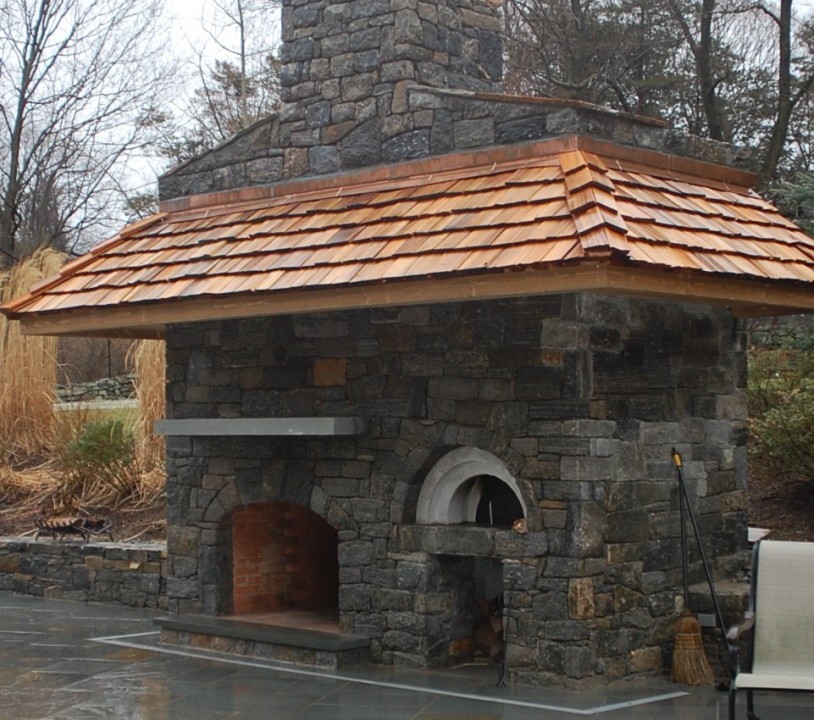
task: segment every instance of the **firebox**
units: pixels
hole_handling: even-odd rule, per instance
[[[233,584],[232,603],[234,615],[252,615],[290,611],[315,611],[338,616],[338,592],[337,531],[322,518],[307,508],[286,502],[268,502],[237,507],[231,515],[232,535],[232,572]]]

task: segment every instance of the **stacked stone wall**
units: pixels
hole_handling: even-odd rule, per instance
[[[158,181],[161,200],[203,193],[221,191],[483,147],[575,134],[592,136],[628,146],[649,148],[723,164],[745,164],[750,159],[727,145],[671,132],[665,122],[633,116],[582,103],[499,95],[502,76],[502,24],[499,0],[284,0],[282,8],[281,111],[251,126],[220,146],[173,169]]]
[[[76,402],[86,402],[104,400],[124,400],[134,398],[135,394],[134,381],[136,376],[132,374],[100,379],[83,383],[76,383],[57,387],[56,394],[58,400],[65,403]]]
[[[281,80],[283,104],[280,115],[280,141],[285,150],[285,175],[289,177],[390,162],[419,154],[426,143],[428,117],[410,107],[407,93],[411,84],[485,91],[497,89],[502,78],[502,49],[499,2],[476,0],[352,0],[346,3],[286,1],[283,5],[283,39]]]
[[[32,595],[92,602],[103,602],[128,606],[166,609],[166,547],[162,544],[127,545],[118,543],[84,543],[2,538],[0,542],[0,590]]]
[[[224,528],[233,509],[257,502],[280,501],[304,505],[326,519],[338,531],[339,605],[343,630],[371,636],[376,661],[425,667],[445,661],[438,644],[450,622],[449,577],[441,557],[490,555],[502,559],[505,594],[509,602],[509,664],[515,677],[528,681],[579,684],[661,669],[670,644],[681,580],[676,472],[670,453],[675,446],[685,458],[684,470],[710,555],[722,574],[730,574],[745,564],[745,414],[743,337],[728,312],[583,294],[520,300],[396,308],[179,326],[167,334],[170,418],[361,416],[369,421],[369,432],[357,438],[168,438],[169,601],[172,611],[216,614],[229,610],[231,576]],[[495,455],[516,480],[528,512],[528,536],[490,528],[415,526],[416,503],[425,476],[440,456],[457,447],[473,447]],[[693,581],[702,579],[694,556]]]

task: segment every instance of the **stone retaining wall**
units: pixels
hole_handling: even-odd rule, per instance
[[[166,546],[162,543],[147,543],[141,544],[60,542],[52,540],[35,540],[5,537],[0,539],[0,589],[30,595],[62,598],[81,601],[103,602],[134,607],[166,608]]]
[[[135,375],[131,373],[124,375],[101,379],[85,383],[78,383],[65,386],[58,386],[56,390],[58,402],[86,402],[102,400],[120,400],[129,399],[135,397],[134,383]]]

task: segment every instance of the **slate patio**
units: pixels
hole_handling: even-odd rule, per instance
[[[454,672],[413,672],[401,669],[364,668],[333,675],[326,672],[214,658],[166,651],[156,647],[155,612],[1,593],[0,602],[0,717],[10,720],[89,720],[93,718],[140,720],[186,719],[293,720],[389,719],[396,720],[565,720],[570,717],[590,717],[611,720],[665,720],[673,718],[708,720],[726,717],[726,694],[710,688],[688,688],[658,679],[625,683],[592,692],[572,692],[526,687],[497,688],[495,667],[464,668]],[[806,720],[814,715],[814,695],[759,695],[757,708],[764,720]]]

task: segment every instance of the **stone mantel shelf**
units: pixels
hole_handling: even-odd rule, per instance
[[[365,419],[357,417],[288,417],[284,418],[227,418],[171,419],[157,420],[154,425],[155,434],[170,436],[218,436],[315,437],[359,436],[367,432],[368,423]]]

